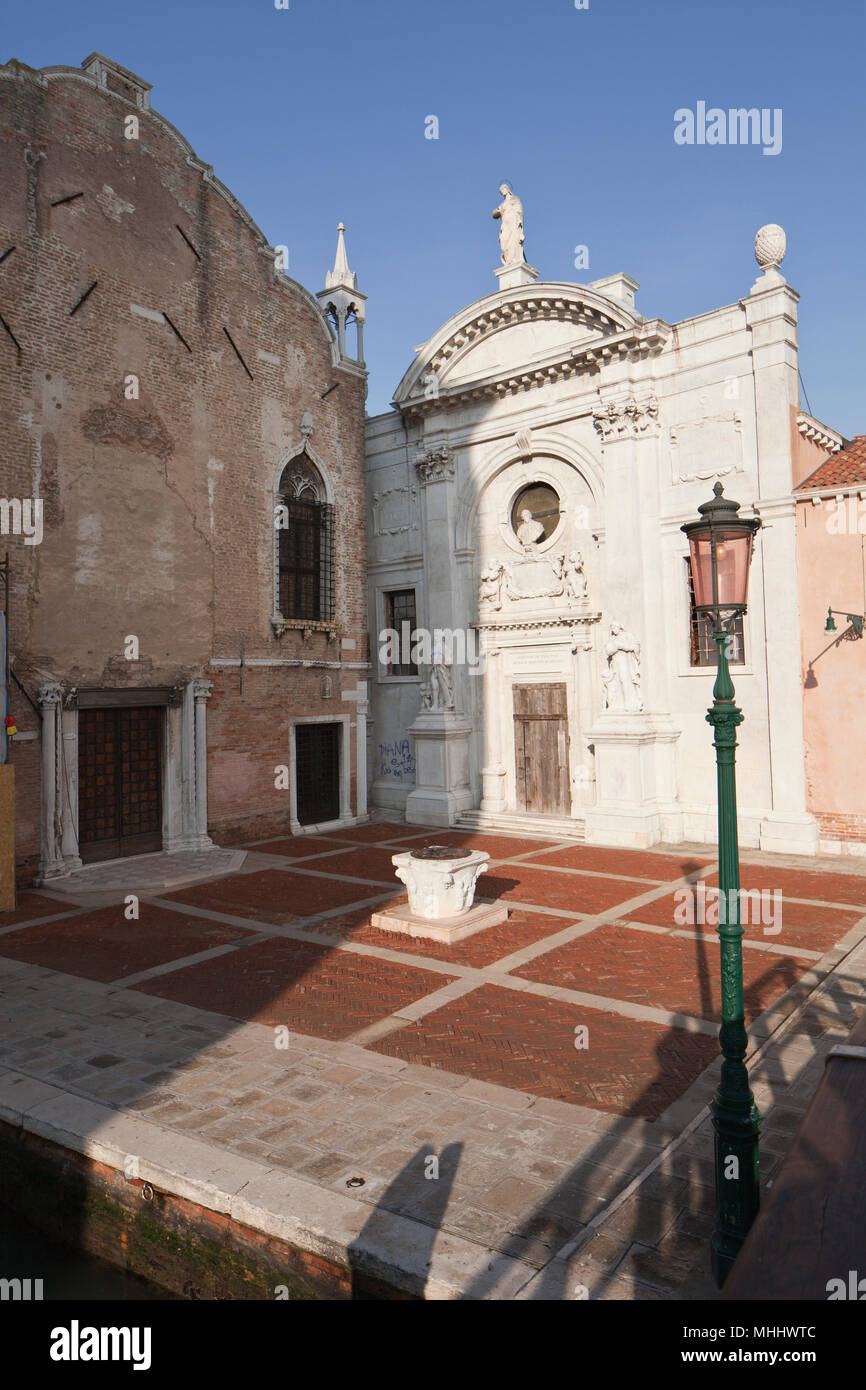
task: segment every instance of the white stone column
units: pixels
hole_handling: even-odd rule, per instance
[[[760,277],[742,305],[751,334],[755,400],[755,446],[759,493],[756,509],[763,523],[753,564],[750,606],[763,597],[755,583],[759,566],[766,614],[765,654],[772,790],[772,808],[761,824],[760,848],[785,853],[818,853],[818,823],[807,810],[799,600],[797,582],[796,507],[790,495],[793,486],[792,439],[793,422],[799,402],[797,332],[797,294],[776,271]]]
[[[173,851],[185,847],[184,832],[183,734],[184,727],[183,708],[183,692],[177,688],[165,712],[163,733],[163,848],[167,851]]]
[[[367,715],[370,707],[367,699],[368,687],[367,681],[359,681],[357,687],[356,765],[356,816],[361,817],[367,815]]]
[[[659,511],[659,404],[653,396],[643,394],[638,401],[618,397],[597,410],[593,421],[602,440],[605,484],[605,543],[602,557],[604,626],[616,620],[639,638],[642,655],[642,696],[645,711],[657,712],[669,710],[668,669],[669,619],[658,599],[662,570],[662,542]]]
[[[42,710],[41,737],[41,852],[39,880],[44,883],[53,879],[68,876],[69,870],[62,858],[62,817],[59,793],[59,772],[62,749],[61,708],[64,688],[57,682],[48,682],[40,686],[37,697]]]
[[[575,776],[576,805],[581,808],[593,805],[596,799],[595,759],[588,749],[587,731],[592,726],[594,717],[593,700],[593,643],[590,634],[593,630],[584,628],[576,637],[574,655],[576,666],[576,699],[579,742],[575,750],[575,756],[580,755],[581,765],[586,771]]]
[[[194,837],[197,848],[213,848],[213,841],[208,837],[207,771],[206,701],[211,697],[213,686],[209,680],[196,680],[192,682],[194,699],[194,756],[195,762]]]
[[[644,848],[662,839],[676,823],[676,744],[680,732],[668,714],[670,694],[668,686],[670,623],[658,599],[662,570],[662,544],[659,511],[659,403],[652,394],[640,394],[639,399],[622,395],[607,400],[593,411],[593,421],[603,441],[605,483],[604,616],[598,642],[603,668],[606,662],[604,652],[614,621],[632,633],[640,644],[640,709],[602,710],[584,735],[595,747],[596,799],[586,810],[586,841]]]
[[[480,809],[485,812],[498,813],[506,809],[506,769],[503,763],[500,737],[502,725],[495,704],[501,679],[501,648],[491,645],[484,650],[485,666],[483,677],[482,708],[482,728],[484,743],[484,765],[481,772],[482,780],[482,794]]]
[[[461,712],[466,672],[451,667],[453,686],[451,707],[420,711],[409,731],[415,739],[416,786],[406,799],[406,821],[411,824],[448,825],[473,804],[469,758],[472,728]],[[416,470],[421,486],[421,533],[423,537],[427,622],[431,630],[455,630],[457,608],[454,552],[455,548],[456,460],[450,448],[441,439],[416,456]]]
[[[74,704],[60,710],[61,732],[61,763],[59,771],[58,786],[61,799],[61,816],[62,832],[61,851],[67,870],[73,871],[82,867],[79,845],[78,792],[78,707]]]
[[[194,681],[189,681],[184,689],[181,717],[181,827],[179,848],[188,849],[194,847],[195,831],[197,820],[196,785],[195,730],[195,708]]]

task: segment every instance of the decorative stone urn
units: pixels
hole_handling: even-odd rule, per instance
[[[392,857],[396,875],[407,887],[410,913],[428,920],[438,920],[460,916],[472,907],[477,880],[480,874],[486,871],[490,856],[484,851],[461,851],[452,847],[432,845],[421,849],[400,853]]]
[[[490,855],[481,851],[463,851],[451,846],[432,845],[391,856],[396,875],[406,886],[409,900],[383,909],[372,916],[372,925],[386,930],[448,942],[458,940],[483,928],[507,920],[508,910],[500,903],[473,903],[476,884],[480,874],[486,871]]]

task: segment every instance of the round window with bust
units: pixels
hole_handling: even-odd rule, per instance
[[[546,483],[533,483],[520,491],[513,504],[511,514],[511,525],[521,544],[528,546],[540,544],[551,536],[556,528],[560,515],[560,500],[554,489]]]

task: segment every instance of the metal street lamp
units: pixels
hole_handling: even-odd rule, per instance
[[[845,613],[846,621],[850,624],[858,638],[862,638],[866,621],[865,615],[860,615]],[[828,614],[824,629],[825,633],[831,633],[837,630],[833,615],[834,613],[840,616],[844,615],[842,610],[834,610],[828,607]]]
[[[714,1126],[717,1215],[711,1244],[713,1276],[721,1287],[757,1213],[759,1202],[758,1115],[745,1064],[748,1040],[744,1022],[742,944],[739,897],[739,861],[735,770],[736,730],[744,716],[734,703],[735,692],[728,665],[728,647],[736,618],[745,613],[749,572],[755,534],[761,525],[760,520],[739,518],[739,503],[723,497],[722,483],[714,484],[714,499],[698,507],[702,519],[680,527],[687,536],[697,614],[711,622],[719,654],[712,707],[705,718],[713,726],[717,763],[719,886],[719,932],[721,960],[722,1021],[719,1036],[723,1059],[720,1084],[711,1107]]]

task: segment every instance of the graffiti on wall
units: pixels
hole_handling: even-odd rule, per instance
[[[388,743],[382,743],[378,745],[379,757],[379,776],[392,778],[399,780],[414,781],[415,775],[415,760],[408,738]]]

